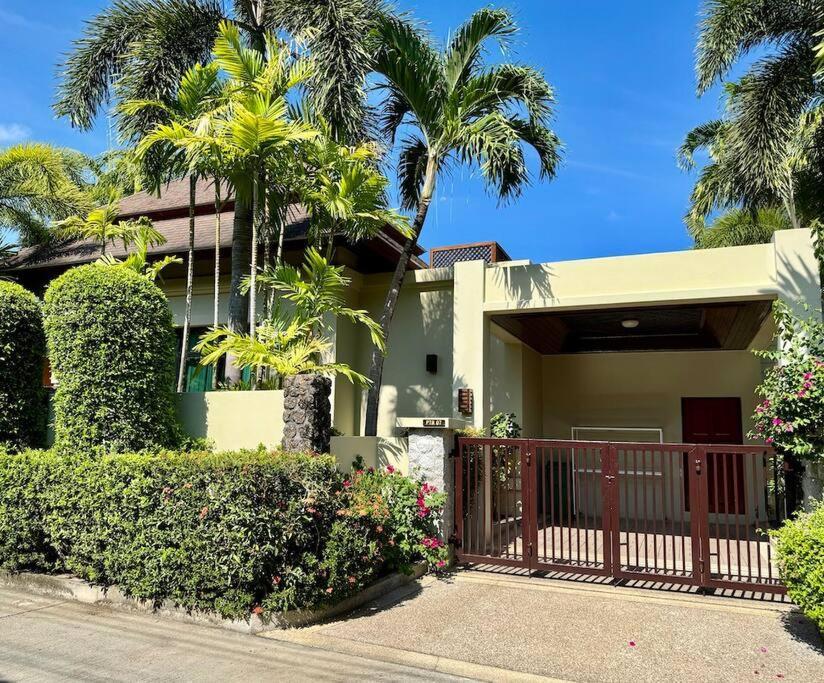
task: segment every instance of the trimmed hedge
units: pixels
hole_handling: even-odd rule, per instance
[[[819,630],[824,634],[824,502],[820,502],[816,508],[810,512],[798,514],[796,518],[788,521],[779,529],[771,533],[777,540],[777,556],[781,577],[788,589],[789,596],[818,626]]]
[[[42,382],[43,363],[45,356],[45,339],[43,329],[41,305],[36,296],[19,285],[11,282],[0,281],[0,444],[13,450],[42,445],[45,433],[47,404]]]
[[[0,567],[7,570],[68,571],[101,586],[117,585],[125,594],[159,604],[168,599],[187,609],[211,610],[229,618],[333,603],[355,593],[381,575],[427,558],[436,564],[445,560],[445,549],[432,539],[442,496],[414,480],[392,473],[362,473],[346,480],[336,470],[331,456],[253,452],[210,454],[165,453],[77,458],[52,452],[32,451],[0,455]]]
[[[148,279],[129,269],[99,264],[92,264],[71,269],[52,282],[45,295],[45,325],[49,354],[57,386],[55,397],[55,447],[66,452],[87,452],[92,449],[113,452],[143,451],[177,446],[180,438],[176,420],[174,391],[175,341],[170,308],[161,290]]]

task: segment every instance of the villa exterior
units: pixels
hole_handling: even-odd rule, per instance
[[[444,523],[464,560],[547,570],[565,569],[637,579],[662,578],[705,586],[752,586],[778,591],[769,541],[762,531],[787,515],[781,465],[767,448],[748,437],[764,367],[753,351],[773,345],[772,302],[782,300],[794,307],[821,307],[819,269],[808,230],[785,230],[763,245],[533,264],[528,260],[512,260],[496,242],[433,249],[428,266],[419,250],[407,275],[391,330],[381,392],[377,437],[364,438],[365,391],[344,379],[334,380],[331,399],[334,427],[343,435],[332,439],[332,451],[344,469],[359,455],[367,463],[417,471],[454,494],[455,508]],[[280,445],[283,429],[283,392],[204,392],[211,383],[193,373],[198,358],[191,356],[188,390],[180,396],[180,416],[190,434],[210,438],[218,449]],[[337,244],[335,262],[347,266],[349,305],[379,315],[402,238],[389,229],[366,244]],[[192,320],[194,344],[199,331],[213,324],[214,207],[208,186],[198,188],[196,273]],[[148,215],[169,240],[155,252],[185,255],[188,208],[181,183],[169,187],[162,201],[142,194],[123,199],[123,216]],[[62,269],[97,258],[94,244],[78,243],[23,252],[7,273],[38,292]],[[367,333],[345,321],[335,323],[331,355],[366,373],[372,345]],[[519,442],[463,439],[454,449],[457,428],[484,429],[496,412],[512,412],[523,429]],[[233,208],[230,201],[222,217],[220,313],[224,322],[228,298]],[[299,207],[290,207],[285,259],[298,264],[306,244],[307,218]],[[165,271],[162,283],[178,326],[182,325],[185,300],[184,270]]]

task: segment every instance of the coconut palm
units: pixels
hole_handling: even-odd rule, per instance
[[[194,65],[208,60],[220,21],[234,19],[248,46],[262,53],[266,48],[265,33],[285,30],[302,40],[315,60],[309,94],[340,139],[352,142],[362,139],[369,120],[364,84],[372,64],[366,45],[385,7],[379,0],[267,0],[118,0],[90,19],[61,68],[60,83],[54,108],[58,116],[67,117],[75,128],[90,129],[103,106],[111,101],[148,100],[172,101],[184,74]],[[248,307],[239,287],[251,259],[252,220],[251,197],[237,196],[232,244],[232,281],[229,304],[229,323],[233,330],[246,328]],[[125,141],[137,141],[164,119],[161,112],[147,108],[138,116],[115,116],[119,131]]]
[[[0,235],[4,231],[14,232],[21,244],[34,244],[48,239],[48,226],[51,221],[64,219],[74,214],[87,211],[92,205],[88,192],[88,182],[86,178],[89,160],[78,152],[41,143],[23,143],[0,150]]]
[[[456,163],[477,165],[487,186],[503,201],[517,197],[530,180],[523,148],[530,145],[538,155],[540,178],[553,178],[559,162],[559,140],[549,127],[554,99],[553,91],[540,72],[532,68],[514,64],[484,65],[484,49],[492,40],[505,44],[517,31],[511,15],[505,10],[483,9],[473,14],[455,33],[443,51],[438,51],[426,37],[409,25],[391,17],[382,18],[377,34],[376,70],[385,78],[382,129],[393,142],[400,129],[409,130],[401,142],[398,168],[400,192],[404,208],[413,209],[412,236],[405,242],[384,303],[380,321],[385,337],[394,314],[405,272],[423,227],[439,174]],[[369,372],[370,384],[366,418],[366,435],[376,434],[379,395],[384,356],[377,348],[373,350]]]
[[[256,336],[235,333],[226,327],[216,328],[205,334],[196,348],[202,353],[201,365],[216,365],[224,357],[234,357],[238,363],[252,368],[256,377],[260,371],[270,372],[279,378],[300,374],[343,375],[355,384],[368,385],[368,379],[344,363],[324,362],[323,357],[331,347],[328,319],[342,317],[367,328],[374,344],[379,348],[385,348],[380,327],[365,311],[350,308],[345,305],[345,293],[351,281],[343,275],[343,267],[332,266],[311,246],[306,253],[305,261],[301,269],[282,264],[273,269],[268,269],[260,278],[261,285],[276,291],[289,305],[288,310],[278,304],[269,318],[260,325]],[[247,279],[246,286],[251,287],[251,282]]]
[[[702,95],[715,83],[724,79],[744,55],[754,51],[763,52],[732,87],[725,118],[729,124],[724,133],[725,156],[734,161],[737,173],[752,194],[762,196],[766,193],[777,195],[785,206],[794,225],[801,224],[797,215],[798,169],[805,166],[816,176],[821,176],[824,135],[820,125],[820,103],[824,88],[820,79],[815,78],[817,34],[821,27],[821,3],[817,0],[711,0],[705,3],[697,50],[698,92]]]

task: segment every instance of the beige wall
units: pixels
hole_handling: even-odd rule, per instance
[[[409,474],[408,447],[408,442],[406,438],[396,437],[360,437],[344,436],[342,437],[333,437],[331,441],[331,453],[335,458],[338,469],[343,472],[349,471],[356,457],[359,456],[363,459],[365,467],[373,467],[377,469],[384,469],[390,465],[404,474]]]
[[[254,449],[261,443],[268,448],[280,447],[283,430],[283,391],[224,391],[217,392],[178,394],[178,414],[185,432],[193,437],[210,439],[216,450]]]
[[[761,361],[749,351],[695,351],[678,352],[590,354],[545,356],[543,360],[543,429],[545,438],[570,439],[572,426],[624,427],[646,427],[663,429],[665,442],[682,442],[681,397],[741,397],[744,434],[750,429],[750,417],[757,402],[754,391],[761,379]]]
[[[451,279],[426,280],[432,273],[411,273],[403,287],[391,328],[388,354],[384,366],[378,426],[378,434],[382,436],[396,435],[396,421],[398,417],[433,416],[452,416],[452,383],[453,371],[452,322],[453,308]],[[361,307],[367,309],[375,319],[379,319],[389,280],[379,276],[367,281],[359,299]],[[365,331],[357,330],[359,343],[357,368],[364,373],[368,371],[371,349],[369,337]],[[355,399],[359,417],[358,433],[362,433],[365,408],[362,392],[357,392]],[[426,354],[437,354],[438,368],[435,374],[428,373],[425,368]]]

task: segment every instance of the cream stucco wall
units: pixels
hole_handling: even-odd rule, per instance
[[[396,434],[397,418],[421,416],[452,416],[453,349],[452,342],[453,308],[452,282],[448,271],[432,271],[411,272],[403,286],[391,328],[387,355],[384,366],[378,425],[378,436],[392,436]],[[388,284],[388,278],[376,276],[365,279],[359,302],[375,319],[379,319]],[[368,370],[372,344],[364,330],[358,330],[359,343],[357,368],[364,373]],[[362,433],[365,404],[362,393],[358,391],[355,399],[359,418],[358,433]],[[435,354],[439,357],[437,371],[434,375],[425,371],[426,354]]]
[[[397,437],[363,437],[344,436],[331,438],[331,452],[335,459],[338,469],[343,472],[349,471],[356,457],[360,455],[366,468],[372,467],[382,469],[390,465],[404,474],[409,474],[408,443],[407,438]]]
[[[761,379],[761,360],[749,351],[695,351],[688,352],[629,353],[558,355],[543,357],[543,433],[548,438],[569,439],[572,426],[623,427],[663,428],[664,441],[675,443],[682,442],[681,397],[737,397],[741,399],[744,435],[751,427],[750,417],[757,402],[755,390]],[[614,435],[612,440],[622,440]]]
[[[217,392],[178,394],[178,414],[185,432],[193,437],[210,439],[217,450],[254,449],[261,443],[268,448],[280,447],[283,430],[283,391],[224,391]]]

